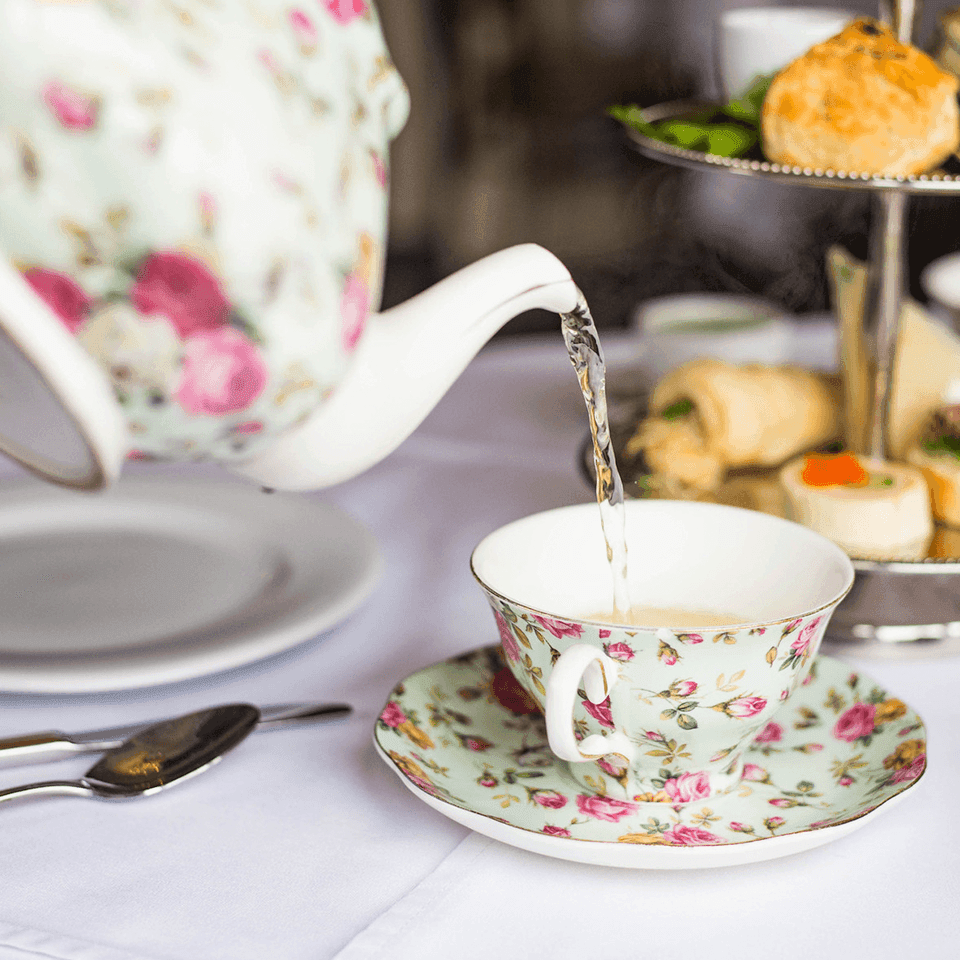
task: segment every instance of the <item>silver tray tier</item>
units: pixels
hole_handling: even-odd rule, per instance
[[[787,166],[761,159],[729,158],[674,146],[645,136],[638,131],[624,126],[633,147],[647,158],[674,165],[704,171],[725,171],[735,174],[818,188],[881,191],[899,191],[918,194],[960,195],[960,161],[954,158],[950,162],[957,172],[936,172],[919,175],[891,177],[873,174]],[[671,120],[689,119],[703,113],[719,109],[721,103],[692,99],[662,103],[642,110],[643,118],[650,123]]]

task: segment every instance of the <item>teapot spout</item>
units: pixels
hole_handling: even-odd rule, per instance
[[[287,433],[261,455],[230,468],[266,486],[286,490],[313,490],[337,484],[365,471],[393,451],[420,424],[484,344],[512,318],[530,309],[544,309],[559,313],[573,312],[580,294],[566,267],[553,255],[535,244],[523,244],[495,253],[455,273],[402,304],[371,318],[352,360],[348,374],[329,399],[304,424]]]

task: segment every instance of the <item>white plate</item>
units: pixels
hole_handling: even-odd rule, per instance
[[[381,561],[374,539],[361,525],[335,507],[301,495],[264,493],[254,486],[220,482],[126,478],[107,493],[78,494],[35,483],[8,483],[0,488],[0,691],[53,693],[103,691],[174,682],[244,665],[309,640],[343,620],[369,595],[379,577]]]

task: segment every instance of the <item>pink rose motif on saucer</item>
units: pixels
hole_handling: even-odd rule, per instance
[[[92,129],[97,123],[99,107],[99,98],[83,94],[59,81],[51,81],[43,89],[43,100],[61,125],[67,129],[85,131]]]
[[[142,263],[129,298],[142,314],[162,314],[168,318],[182,339],[201,331],[212,330],[227,324],[231,312],[230,304],[222,290],[219,282],[206,265],[197,259],[178,252],[160,252],[149,255]]]
[[[85,320],[93,299],[88,296],[74,279],[60,272],[42,268],[30,268],[23,272],[24,278],[31,287],[48,305],[71,333],[75,333]]]
[[[896,760],[891,764],[893,772],[890,778],[891,783],[905,783],[910,782],[916,779],[922,774],[925,769],[926,763],[926,757],[925,752],[920,752],[916,757],[904,765],[897,767]],[[924,750],[922,746],[917,749]]]
[[[678,824],[663,832],[663,838],[671,844],[682,846],[723,843],[722,838],[702,828],[694,827],[683,824]]]
[[[381,713],[380,719],[383,723],[392,728],[396,728],[406,723],[408,719],[396,701],[391,701],[386,706]]]
[[[199,332],[185,341],[182,378],[175,394],[177,400],[187,412],[204,414],[221,415],[245,409],[260,395],[267,381],[267,369],[254,345],[237,330],[230,326],[216,330]]]
[[[685,773],[679,777],[669,779],[664,782],[663,788],[669,795],[672,801],[678,803],[685,803],[710,797],[711,793],[710,783],[708,774],[703,772]]]
[[[599,795],[590,796],[581,794],[576,797],[577,807],[581,814],[597,819],[615,823],[636,810],[637,804]]]
[[[874,729],[874,718],[875,708],[872,704],[858,703],[852,706],[841,715],[834,728],[834,736],[838,739],[852,742],[870,735]]]
[[[531,790],[531,797],[533,801],[543,807],[553,809],[560,809],[566,806],[568,801],[566,796],[555,790]]]

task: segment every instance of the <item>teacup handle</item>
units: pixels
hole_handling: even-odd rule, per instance
[[[576,644],[564,651],[554,665],[547,684],[545,716],[549,746],[553,753],[561,759],[571,762],[593,761],[607,754],[616,753],[631,759],[634,752],[634,745],[625,735],[618,731],[608,735],[591,735],[578,743],[572,732],[572,716],[581,679],[588,699],[591,703],[599,703],[606,699],[618,678],[617,663],[602,651],[585,644]]]

